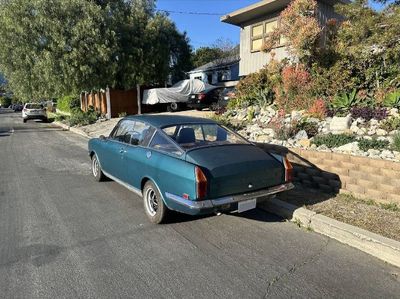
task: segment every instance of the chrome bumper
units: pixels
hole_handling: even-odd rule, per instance
[[[230,196],[214,199],[198,201],[189,200],[179,196],[169,193],[165,193],[165,197],[173,201],[190,209],[196,210],[217,208],[221,206],[228,205],[251,199],[264,197],[276,194],[285,191],[295,188],[292,183],[286,183],[284,184],[265,189],[253,192]]]

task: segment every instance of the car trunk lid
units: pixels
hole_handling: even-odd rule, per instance
[[[264,151],[252,145],[226,145],[220,146],[201,148],[189,151],[186,156],[187,161],[200,166],[205,171],[208,181],[208,198],[214,198],[254,191],[278,185],[285,182],[285,170],[283,164]]]

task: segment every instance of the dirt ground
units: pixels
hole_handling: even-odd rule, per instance
[[[350,195],[343,194],[333,195],[324,194],[319,191],[297,188],[279,196],[280,199],[288,202],[297,206],[303,206],[315,212],[335,219],[342,222],[359,227],[395,240],[400,241],[400,207],[394,204],[379,204],[372,200],[364,200],[356,198]]]

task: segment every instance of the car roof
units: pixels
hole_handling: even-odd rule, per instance
[[[134,115],[125,117],[125,119],[137,120],[141,121],[146,122],[152,126],[160,128],[174,125],[185,124],[216,124],[216,122],[210,119],[195,117],[186,116],[178,115],[159,115],[148,114],[144,115]]]

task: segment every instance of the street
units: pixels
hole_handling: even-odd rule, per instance
[[[49,124],[33,121],[22,124],[21,114],[2,109],[0,118],[0,298],[7,298],[259,298],[269,297],[274,298],[398,298],[400,293],[400,270],[364,253],[321,235],[300,228],[273,215],[257,210],[241,214],[201,217],[174,215],[169,224],[155,225],[149,223],[144,213],[141,198],[113,181],[98,183],[91,177],[90,162],[87,152],[87,139]]]

